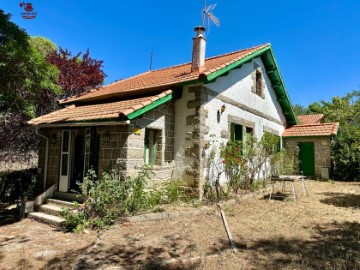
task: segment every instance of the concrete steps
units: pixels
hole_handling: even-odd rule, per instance
[[[30,213],[28,216],[30,218],[37,221],[48,224],[55,227],[62,227],[65,223],[65,219],[61,217],[61,211],[65,208],[74,209],[75,205],[74,203],[68,201],[57,199],[51,198],[47,198],[44,204],[35,206],[35,212]]]
[[[31,212],[28,217],[34,220],[50,225],[56,227],[62,227],[65,223],[65,219],[64,219],[61,217],[48,214],[41,212]]]
[[[47,214],[57,216],[61,216],[61,211],[65,208],[61,205],[53,204],[44,204],[37,207],[38,212],[46,213]]]

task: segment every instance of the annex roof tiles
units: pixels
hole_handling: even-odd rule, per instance
[[[297,117],[301,125],[302,124],[317,124],[322,123],[324,118],[323,114],[314,114],[312,115],[298,115]]]
[[[302,137],[323,136],[327,136],[336,135],[339,125],[338,123],[322,123],[318,124],[295,125],[290,127],[285,130],[282,136],[285,137]]]

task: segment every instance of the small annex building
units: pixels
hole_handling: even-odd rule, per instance
[[[261,138],[264,133],[268,132],[281,136],[287,127],[293,126],[285,135],[291,135],[292,129],[298,129],[295,115],[270,44],[261,45],[205,59],[206,40],[204,36],[205,27],[196,27],[193,42],[192,62],[147,72],[94,89],[79,96],[70,97],[59,101],[64,108],[43,116],[31,120],[27,124],[34,126],[41,140],[39,152],[39,172],[44,180],[44,186],[55,185],[55,190],[66,193],[72,189],[77,181],[81,181],[90,168],[94,169],[100,176],[103,171],[120,170],[127,175],[136,173],[146,164],[152,165],[156,174],[154,181],[165,179],[181,179],[201,192],[206,178],[205,167],[208,153],[207,146],[214,137],[219,142],[226,142],[234,138],[245,140],[248,135]],[[288,143],[292,143],[290,137]]]
[[[324,123],[324,118],[323,114],[318,114],[314,115],[301,115],[297,117],[299,124],[287,128],[282,135],[285,148],[291,149],[295,149],[294,153],[298,162],[295,163],[297,167],[298,172],[308,176],[313,176],[328,179],[329,177],[329,170],[331,167],[331,142],[334,136],[336,136],[339,125],[338,123]]]

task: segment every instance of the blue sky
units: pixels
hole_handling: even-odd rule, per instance
[[[211,25],[207,36],[207,57],[213,56],[265,43],[271,43],[292,103],[306,106],[315,101],[329,100],[336,95],[341,96],[360,87],[360,4],[359,0],[273,1],[267,0],[249,1],[207,0],[208,4],[217,3],[215,14],[221,21],[221,27]],[[83,52],[89,47],[91,56],[104,61],[104,70],[107,75],[106,84],[118,79],[125,78],[149,70],[150,51],[153,51],[153,69],[189,62],[191,58],[192,37],[194,36],[193,28],[201,23],[201,10],[203,6],[203,0],[164,1],[101,1],[53,1],[29,0],[37,14],[37,18],[30,20],[22,19],[20,13],[24,11],[19,6],[20,1],[10,0],[0,0],[0,8],[13,15],[12,20],[33,36],[40,35],[48,38],[60,46],[69,49],[72,53]]]

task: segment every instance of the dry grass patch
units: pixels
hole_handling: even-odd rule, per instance
[[[252,199],[233,206],[226,206],[225,210],[230,229],[238,249],[238,253],[232,253],[218,210],[214,206],[212,214],[182,217],[171,220],[150,221],[119,224],[101,234],[100,238],[95,241],[96,234],[64,234],[44,225],[26,220],[6,226],[0,227],[0,269],[71,269],[76,265],[78,269],[252,269],[360,269],[360,210],[358,202],[360,201],[360,183],[322,182],[308,181],[308,185],[310,196],[305,198],[300,192],[302,187],[297,187],[301,198],[296,204],[291,200],[282,200]],[[205,261],[191,264],[178,263],[169,267],[166,262],[179,259],[194,258],[207,255]]]

